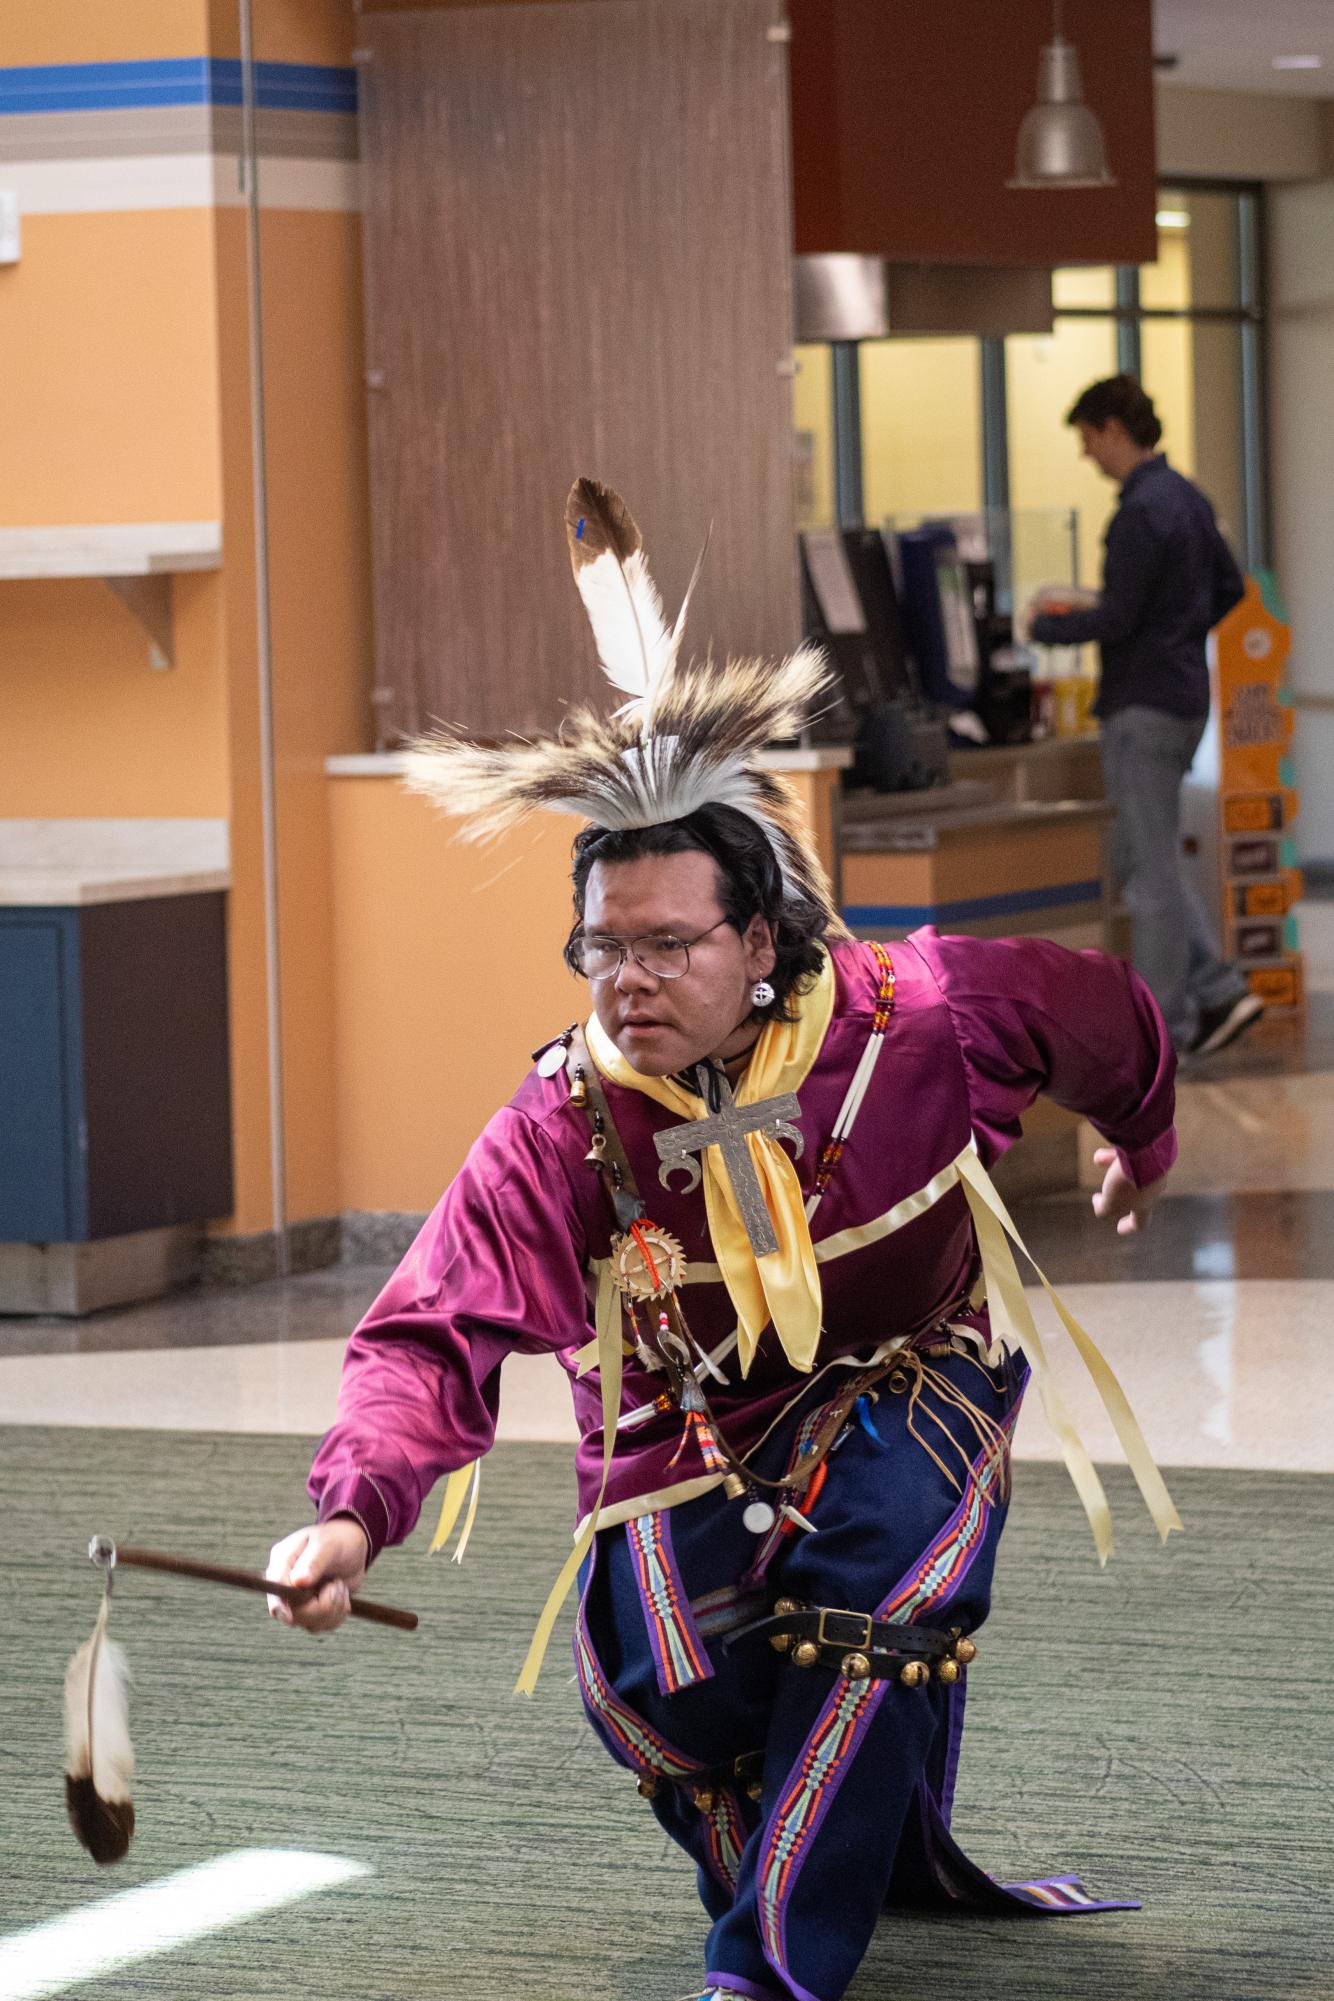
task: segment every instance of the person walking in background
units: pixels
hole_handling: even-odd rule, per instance
[[[1244,595],[1244,580],[1205,495],[1156,449],[1163,431],[1150,398],[1135,377],[1123,374],[1093,383],[1079,397],[1065,420],[1080,432],[1084,455],[1120,486],[1120,503],[1106,533],[1102,592],[1088,609],[1039,608],[1028,624],[1031,639],[1050,646],[1098,642],[1102,672],[1094,712],[1099,716],[1106,794],[1116,810],[1112,865],[1131,915],[1134,965],[1153,992],[1179,1052],[1200,1055],[1220,1049],[1254,1023],[1264,1009],[1237,967],[1223,959],[1217,935],[1183,866],[1179,796],[1208,719],[1211,693],[1205,645],[1208,633]]]

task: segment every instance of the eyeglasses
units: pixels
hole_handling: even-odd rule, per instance
[[[678,980],[690,971],[690,949],[730,920],[723,918],[688,942],[670,934],[647,934],[625,941],[599,935],[582,934],[572,941],[569,951],[573,967],[592,982],[616,977],[629,954],[643,970],[658,980]]]

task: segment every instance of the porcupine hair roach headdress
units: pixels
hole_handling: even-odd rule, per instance
[[[673,627],[668,630],[659,593],[649,573],[640,531],[618,493],[583,478],[572,487],[565,509],[573,572],[594,632],[603,671],[630,699],[611,715],[577,707],[554,738],[483,748],[449,730],[419,739],[407,755],[407,784],[466,821],[469,839],[493,837],[539,808],[570,813],[608,830],[640,828],[681,820],[707,805],[731,807],[759,826],[773,847],[786,890],[826,911],[830,933],[843,934],[829,885],[793,792],[781,778],[761,768],[757,754],[765,743],[798,733],[829,677],[820,652],[804,646],[782,663],[730,659],[720,670],[710,662],[679,663],[684,626],[699,564]]]

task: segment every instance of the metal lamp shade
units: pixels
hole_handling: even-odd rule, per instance
[[[1025,117],[1018,136],[1015,177],[1007,184],[1012,188],[1082,188],[1115,186],[1116,182],[1108,169],[1102,127],[1096,115],[1083,103],[1078,53],[1071,44],[1058,37],[1041,50],[1038,101]]]

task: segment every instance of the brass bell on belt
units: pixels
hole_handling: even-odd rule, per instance
[[[800,1642],[794,1647],[791,1656],[794,1664],[801,1668],[808,1668],[819,1662],[820,1648],[815,1642],[808,1639]]]
[[[977,1656],[977,1646],[971,1639],[964,1637],[957,1640],[954,1645],[953,1650],[954,1659],[963,1666],[970,1664]]]
[[[659,1781],[653,1774],[643,1773],[636,1778],[636,1789],[640,1796],[650,1800],[655,1797],[659,1789]]]
[[[930,1670],[927,1664],[920,1660],[907,1661],[900,1671],[899,1678],[902,1684],[912,1689],[925,1685],[930,1679]]]
[[[952,1658],[946,1658],[938,1662],[936,1669],[937,1678],[944,1684],[955,1684],[959,1679],[962,1671],[957,1660]]]
[[[844,1656],[841,1665],[842,1674],[849,1680],[863,1680],[869,1677],[871,1670],[871,1662],[866,1653],[859,1651],[853,1651]]]
[[[706,1814],[712,1813],[716,1803],[716,1794],[708,1788],[702,1788],[694,1793],[694,1803],[700,1812]]]
[[[770,1635],[770,1643],[774,1650],[784,1654],[792,1650],[794,1636],[789,1633]],[[797,1601],[784,1597],[779,1599],[774,1603],[773,1612],[776,1617],[784,1617],[798,1610]]]

